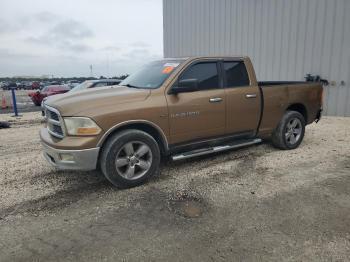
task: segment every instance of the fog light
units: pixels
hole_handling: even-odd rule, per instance
[[[62,161],[74,162],[74,158],[73,155],[72,155],[68,153],[62,153],[61,152],[60,157]]]

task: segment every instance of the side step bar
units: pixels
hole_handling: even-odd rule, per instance
[[[200,149],[191,151],[176,155],[172,156],[172,160],[175,161],[186,159],[198,156],[205,155],[213,153],[220,152],[228,150],[242,147],[255,144],[262,142],[263,141],[259,138],[254,138],[256,139],[249,140],[245,140],[240,142],[232,143],[226,145],[218,146],[207,148]]]

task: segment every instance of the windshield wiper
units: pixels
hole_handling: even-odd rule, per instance
[[[140,87],[129,84],[125,84],[124,86],[131,88],[135,88],[139,89],[143,87]]]

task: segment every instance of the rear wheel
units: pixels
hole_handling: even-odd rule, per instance
[[[282,118],[276,129],[274,131],[272,135],[272,142],[274,146],[278,148],[287,150],[288,149],[294,149],[298,147],[302,141],[304,136],[305,130],[305,120],[303,116],[299,112],[295,111],[287,111]]]
[[[160,160],[160,151],[157,143],[152,136],[142,131],[129,129],[131,130],[125,130],[111,137],[103,148],[100,160],[101,169],[106,178],[114,185],[121,188],[126,188],[136,186],[142,184],[152,176],[158,172]]]

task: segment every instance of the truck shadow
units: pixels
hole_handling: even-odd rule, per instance
[[[36,216],[43,212],[48,213],[52,213],[69,206],[72,204],[93,194],[102,194],[108,191],[114,191],[115,189],[98,171],[88,172],[77,172],[55,171],[35,176],[29,181],[32,185],[36,186],[43,183],[46,185],[55,184],[63,185],[63,189],[57,190],[52,193],[35,199],[31,199],[2,209],[0,209],[0,220],[11,215],[15,215],[23,213],[31,214]]]
[[[236,161],[245,162],[244,164],[247,166],[253,167],[253,164],[257,158],[264,154],[272,152],[277,150],[268,143],[262,143],[256,146],[244,147],[240,148],[212,154],[200,156],[184,160],[176,161],[164,161],[161,165],[160,174],[151,180],[154,182],[172,179],[174,175],[179,176],[187,174],[189,172],[193,172],[193,166],[195,166],[195,171],[197,172],[209,168],[213,166],[222,164],[226,163],[230,161]],[[237,172],[242,173],[238,169]]]

